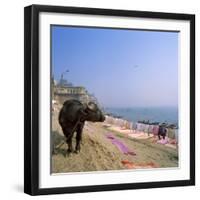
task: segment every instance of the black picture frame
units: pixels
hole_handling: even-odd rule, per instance
[[[73,7],[38,5],[32,5],[24,8],[24,14],[24,192],[31,195],[39,195],[54,194],[67,193],[90,192],[133,189],[154,188],[195,185],[195,15],[189,14],[181,14],[169,13],[120,10],[102,9],[91,8]],[[135,17],[159,19],[180,20],[188,20],[190,24],[190,179],[188,180],[167,181],[157,182],[132,183],[122,184],[114,184],[73,187],[39,188],[39,85],[40,87],[39,78],[39,12],[60,13],[69,13],[84,14],[108,16],[114,16]]]

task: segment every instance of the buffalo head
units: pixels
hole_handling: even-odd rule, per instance
[[[82,115],[83,113],[83,117],[86,121],[99,122],[103,122],[105,119],[105,117],[103,113],[102,112],[94,102],[88,102],[81,110]]]

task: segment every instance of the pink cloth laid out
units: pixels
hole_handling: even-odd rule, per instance
[[[163,145],[168,143],[168,139],[166,138],[164,139],[158,140],[157,143],[162,144],[163,144]]]
[[[106,136],[108,140],[109,139],[112,143],[114,145],[123,153],[126,155],[129,155],[127,154],[132,155],[136,155],[136,153],[132,151],[122,142],[116,138],[111,134],[109,134]]]

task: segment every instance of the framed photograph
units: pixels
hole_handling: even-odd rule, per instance
[[[183,14],[122,10],[36,5],[25,7],[24,35],[25,75],[24,152],[24,192],[33,195],[85,192],[133,189],[195,185],[195,16],[191,14]]]

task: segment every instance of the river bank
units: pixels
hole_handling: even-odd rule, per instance
[[[136,169],[153,168],[161,168],[178,167],[178,148],[173,148],[169,146],[157,143],[158,138],[150,134],[143,132],[138,133],[133,130],[126,127],[121,127],[114,124],[109,124],[108,121],[101,123],[86,122],[84,127],[80,153],[76,154],[75,153],[67,154],[67,146],[65,142],[65,138],[58,122],[58,114],[62,105],[58,104],[53,105],[52,120],[51,147],[53,151],[51,158],[51,172],[54,173],[82,172],[99,171]],[[73,144],[75,147],[75,136],[74,134]]]
[[[52,156],[52,173],[84,172],[94,171],[117,170],[122,170],[142,168],[159,168],[178,167],[178,150],[166,146],[155,142],[155,138],[151,137],[143,139],[132,138],[125,134],[120,132],[110,130],[106,127],[104,123],[93,123],[87,122],[84,128],[83,133],[83,138],[81,146],[81,150],[79,154],[67,154],[67,145],[63,144],[59,149],[55,149],[55,152]],[[136,155],[126,154],[122,153],[107,137],[110,133],[117,139],[127,146]],[[64,139],[62,132],[54,131],[52,133],[52,141],[55,146],[61,143]],[[75,144],[75,137],[72,143]]]

